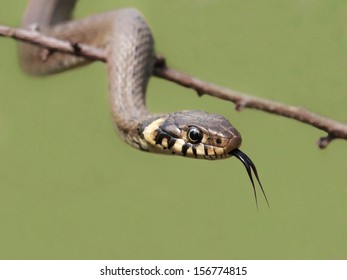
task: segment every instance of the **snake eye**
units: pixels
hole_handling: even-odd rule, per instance
[[[203,134],[200,129],[199,129],[196,127],[190,127],[187,134],[188,136],[189,141],[194,144],[195,144],[199,143],[202,139],[203,138]]]

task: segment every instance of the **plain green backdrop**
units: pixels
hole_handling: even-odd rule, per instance
[[[199,109],[224,115],[239,129],[243,137],[242,150],[250,156],[256,164],[271,204],[270,211],[262,198],[257,212],[249,179],[241,163],[234,158],[211,162],[142,153],[124,144],[114,131],[108,110],[106,68],[99,63],[54,76],[39,78],[24,75],[18,66],[16,43],[10,39],[0,38],[0,259],[347,259],[347,142],[336,140],[325,150],[318,150],[315,141],[326,133],[295,121],[253,110],[235,111],[232,103],[205,96],[200,98],[191,90],[154,78],[150,82],[147,101],[150,111],[165,112],[187,109]],[[145,16],[154,32],[157,51],[165,56],[172,67],[217,84],[265,98],[303,107],[338,120],[347,121],[347,2],[318,0],[224,1],[220,0],[168,1],[151,0],[139,1],[81,0],[75,13],[77,17],[127,6],[137,7]],[[2,0],[0,6],[0,24],[18,26],[26,2]]]

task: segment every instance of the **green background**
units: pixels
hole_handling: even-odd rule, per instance
[[[16,44],[12,39],[0,39],[0,259],[347,259],[347,142],[336,140],[325,150],[318,150],[315,141],[326,133],[295,121],[253,110],[235,111],[231,103],[206,96],[199,98],[193,91],[156,78],[151,79],[148,92],[148,106],[152,112],[166,112],[187,109],[200,109],[225,115],[243,135],[242,150],[250,156],[256,164],[271,204],[270,211],[260,196],[260,211],[256,210],[250,182],[242,164],[236,159],[209,162],[143,153],[126,146],[114,132],[108,109],[107,82],[104,65],[98,63],[62,74],[43,78],[30,77],[22,73],[17,63]],[[201,0],[189,1],[84,1],[77,6],[76,16],[80,17],[125,6],[136,7],[144,14],[153,30],[158,53],[164,54],[172,67],[213,83],[266,98],[303,107],[338,120],[347,121],[347,2],[342,0],[232,1]],[[2,1],[0,5],[0,23],[18,27],[25,4],[24,1]]]

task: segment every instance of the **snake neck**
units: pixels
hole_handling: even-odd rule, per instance
[[[145,103],[145,94],[149,78],[151,76],[154,63],[154,44],[151,32],[146,22],[141,15],[136,10],[130,9],[120,10],[114,21],[109,43],[106,49],[108,60],[108,70],[111,81],[109,87],[109,95],[111,111],[113,120],[116,125],[121,136],[127,143],[141,149],[136,143],[140,140],[139,128],[146,119],[151,118],[151,114],[147,111]]]

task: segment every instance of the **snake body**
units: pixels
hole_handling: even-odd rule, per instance
[[[77,0],[29,0],[22,22],[24,28],[36,28],[42,33],[75,43],[83,43],[105,49],[107,57],[107,71],[108,75],[110,107],[113,121],[120,135],[126,143],[140,150],[164,154],[175,154],[193,158],[218,159],[235,156],[243,162],[251,179],[255,196],[256,194],[251,171],[252,169],[266,198],[265,194],[259,180],[256,168],[251,159],[238,149],[241,144],[241,134],[223,116],[199,111],[184,111],[162,114],[152,114],[148,112],[145,102],[145,95],[148,81],[151,76],[154,63],[154,40],[150,29],[146,21],[136,9],[122,9],[92,16],[79,20],[70,20]],[[56,52],[50,52],[41,48],[24,43],[20,43],[19,48],[21,66],[26,72],[36,75],[44,75],[59,72],[89,63],[85,58]]]

